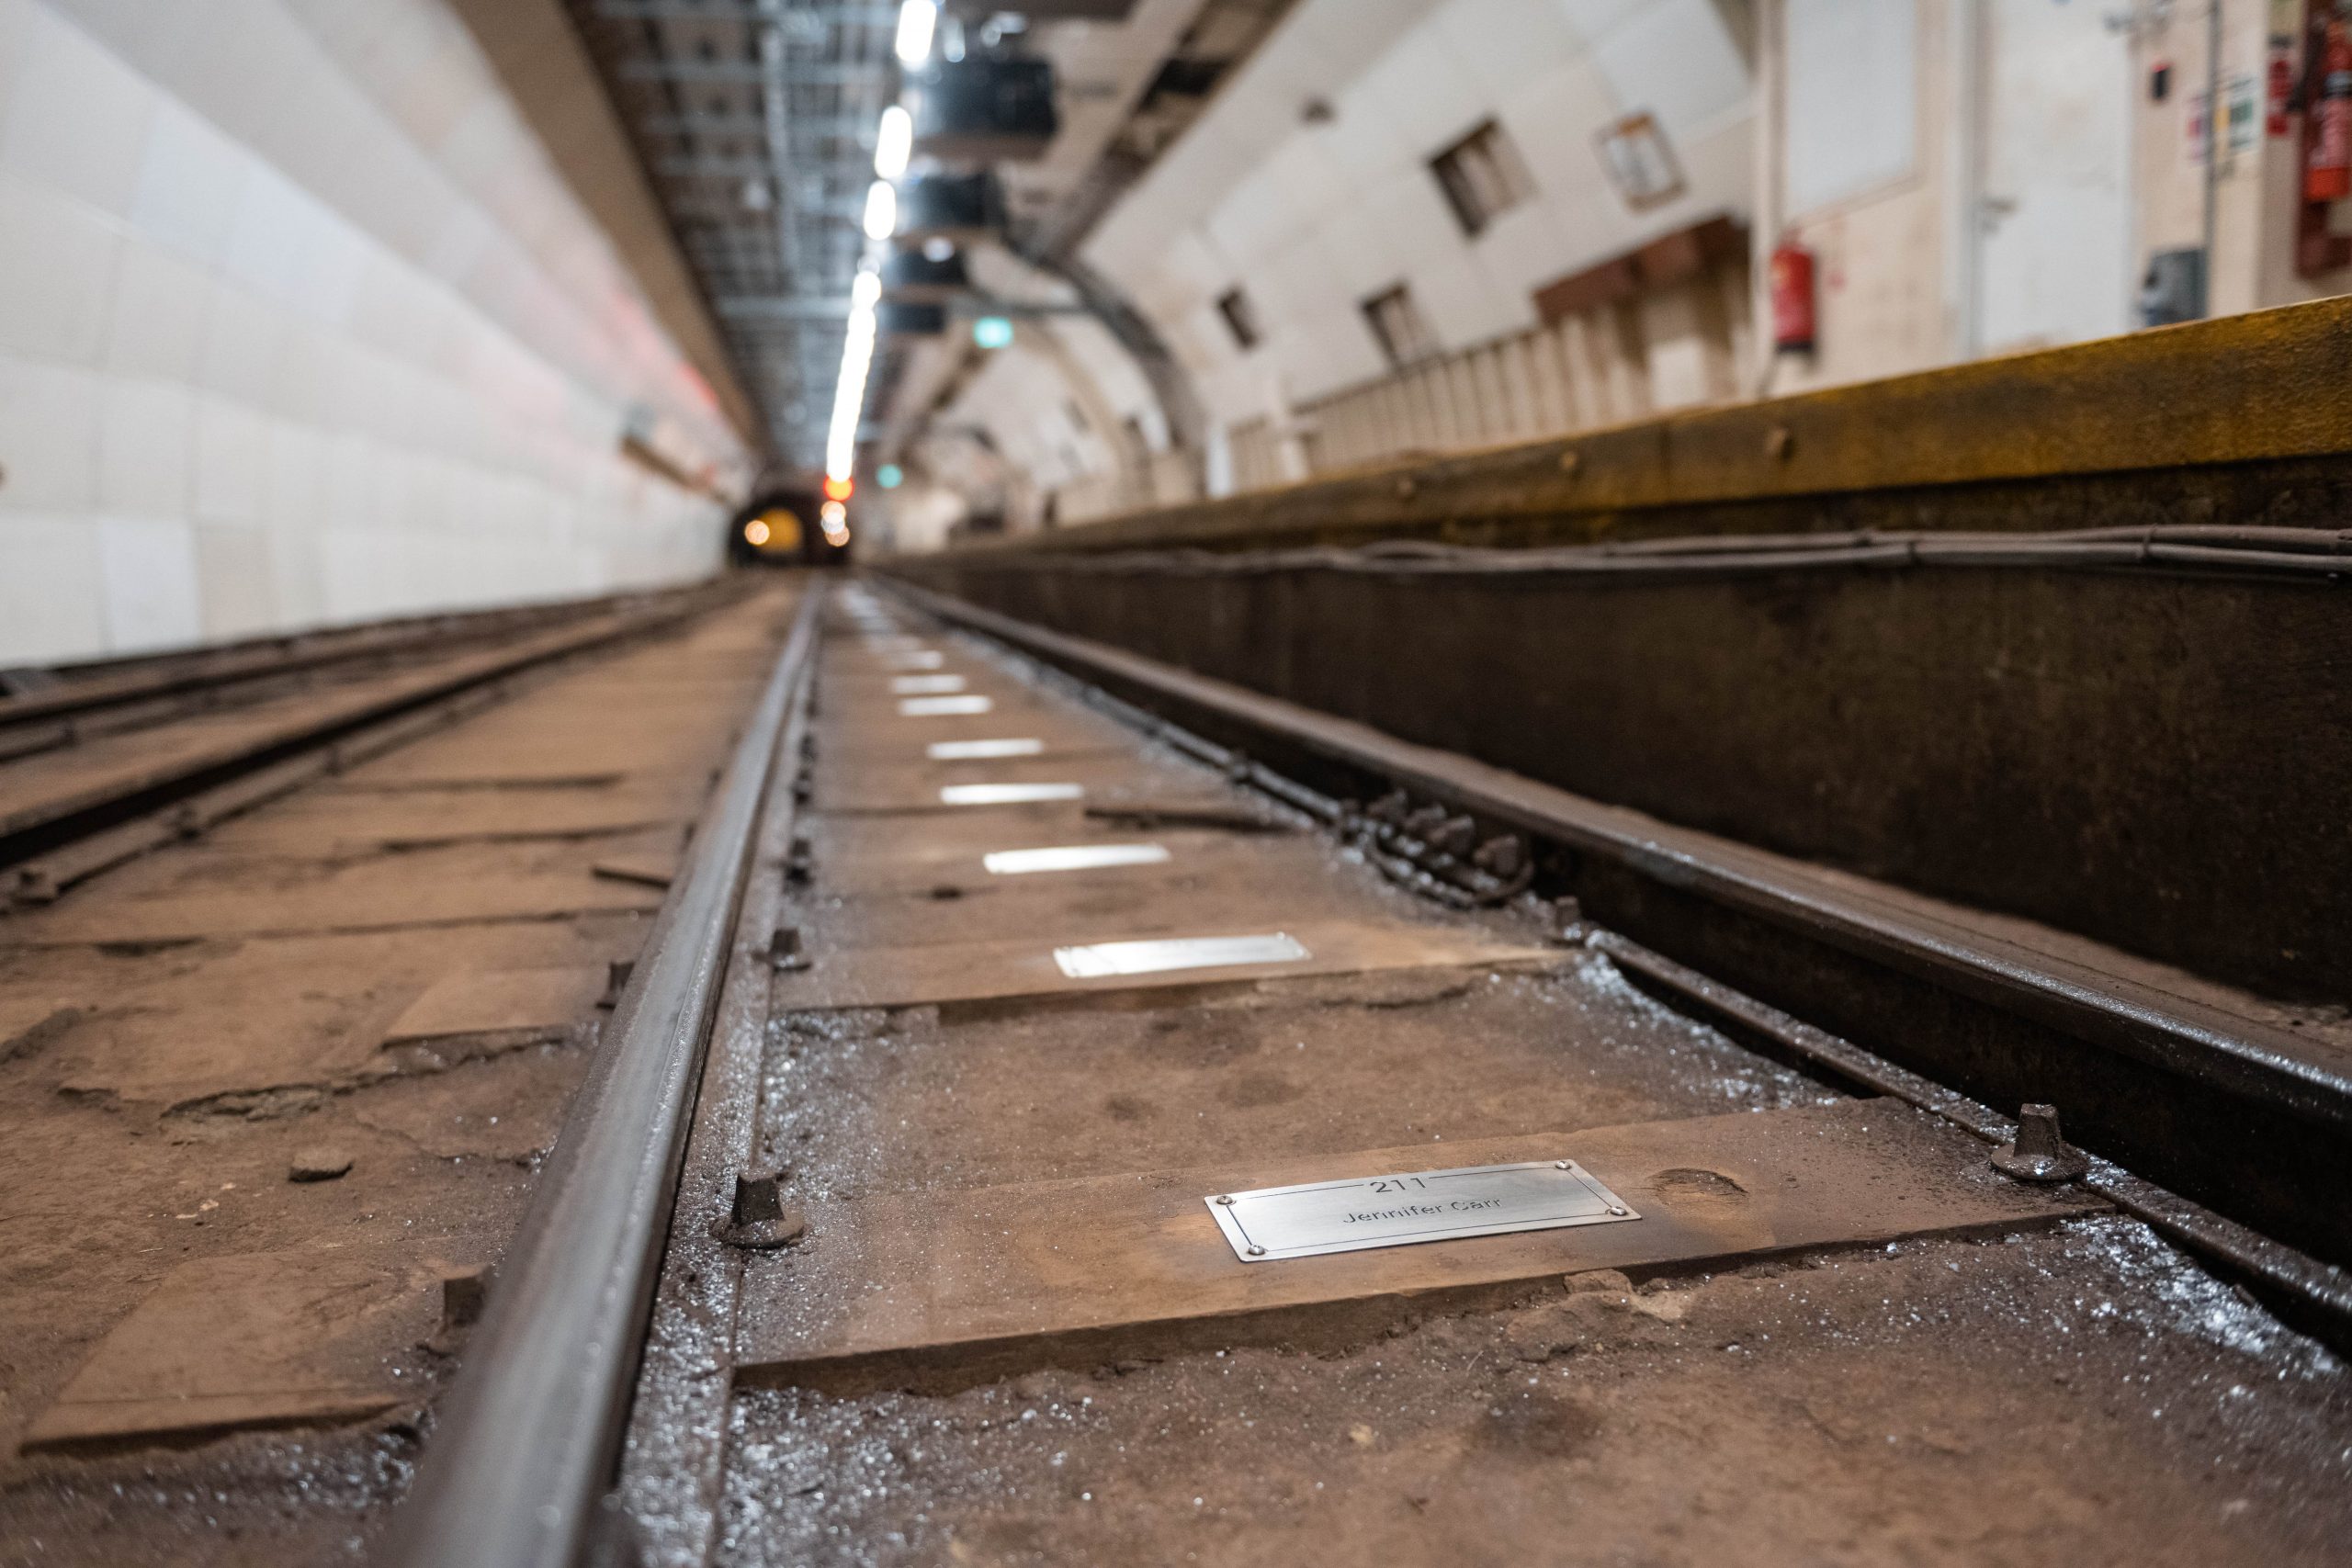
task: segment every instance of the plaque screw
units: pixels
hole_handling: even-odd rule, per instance
[[[1218,1204],[1230,1206],[1234,1201],[1234,1198],[1229,1195],[1220,1195],[1215,1200]]]
[[[1264,1256],[1265,1248],[1261,1246],[1252,1245],[1248,1249],[1249,1256]]]
[[[1566,1171],[1572,1168],[1570,1161],[1555,1161],[1555,1168]]]
[[[1609,1208],[1609,1213],[1613,1216],[1623,1217],[1630,1212],[1622,1205],[1611,1204]]]

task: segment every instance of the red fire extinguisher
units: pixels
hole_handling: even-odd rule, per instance
[[[2342,19],[2331,19],[2326,25],[2319,92],[2311,110],[2312,116],[2304,197],[2312,202],[2334,202],[2352,194],[2352,37]]]
[[[1810,353],[1815,347],[1816,332],[1815,259],[1814,253],[1791,237],[1784,237],[1776,246],[1770,258],[1769,290],[1775,351]]]

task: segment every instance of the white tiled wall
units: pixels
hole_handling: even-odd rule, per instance
[[[325,621],[673,581],[713,570],[719,555],[718,508],[621,457],[617,438],[632,405],[648,405],[710,462],[733,467],[746,455],[603,236],[568,191],[457,18],[436,0],[0,0],[0,664],[158,647]]]

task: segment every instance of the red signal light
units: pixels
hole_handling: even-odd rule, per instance
[[[846,502],[854,492],[854,481],[847,478],[837,479],[829,477],[822,483],[822,492],[827,500],[841,502]]]

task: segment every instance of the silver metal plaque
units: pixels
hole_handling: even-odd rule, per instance
[[[967,684],[965,677],[955,675],[906,675],[892,678],[891,693],[901,695],[935,694],[962,692]]]
[[[1078,799],[1084,795],[1084,786],[1074,783],[1017,783],[1010,784],[973,784],[941,787],[939,794],[942,804],[953,806],[981,806],[1022,804]]]
[[[1002,875],[1077,871],[1166,863],[1171,858],[1167,849],[1152,842],[1040,848],[989,852],[983,856],[983,864],[989,873]]]
[[[900,699],[898,710],[902,716],[927,716],[978,714],[991,711],[992,700],[985,695],[964,694],[960,695],[918,697]]]
[[[1042,739],[1031,738],[936,742],[926,747],[927,758],[935,761],[989,760],[1042,754],[1045,748]]]
[[[1306,948],[1287,933],[1123,942],[1056,948],[1053,956],[1066,976],[1076,979],[1115,976],[1197,968],[1283,964],[1303,961],[1312,956]]]
[[[1241,1261],[1252,1263],[1484,1235],[1632,1221],[1642,1217],[1571,1159],[1393,1174],[1213,1195],[1204,1200]]]

